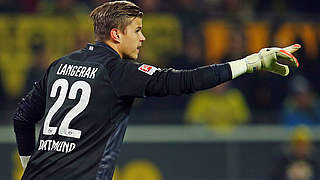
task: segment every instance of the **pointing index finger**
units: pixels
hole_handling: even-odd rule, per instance
[[[299,44],[296,44],[283,48],[284,50],[290,53],[294,53],[295,52],[301,48],[301,45]]]

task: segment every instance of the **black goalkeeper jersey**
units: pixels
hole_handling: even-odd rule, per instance
[[[206,66],[191,70],[159,69],[149,65],[141,64],[131,60],[121,59],[118,53],[104,43],[88,44],[86,48],[79,50],[67,55],[52,63],[41,80],[35,84],[33,88],[19,104],[14,117],[14,127],[19,152],[21,156],[32,155],[23,175],[22,180],[111,180],[124,136],[128,121],[129,113],[135,97],[177,95],[194,92],[198,90],[209,88],[231,79],[231,72],[229,64],[213,65]],[[43,119],[37,144],[34,141],[34,124]]]
[[[99,45],[89,45],[84,49],[77,51],[58,60],[51,65],[41,83],[41,89],[45,90],[46,104],[43,122],[36,148],[29,162],[22,179],[34,180],[79,179],[87,180],[92,179],[111,179],[121,143],[122,143],[127,124],[129,112],[135,97],[141,97],[145,96],[145,87],[151,77],[151,75],[139,70],[141,64],[128,60],[120,60],[120,56],[109,47],[101,44]]]

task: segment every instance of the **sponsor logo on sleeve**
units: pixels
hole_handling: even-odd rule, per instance
[[[156,67],[144,64],[142,65],[137,69],[139,70],[150,75],[151,75],[156,71],[160,69],[158,68],[156,68]]]

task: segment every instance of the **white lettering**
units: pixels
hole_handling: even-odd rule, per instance
[[[52,140],[46,140],[48,144],[48,151],[51,146]]]
[[[79,77],[84,77],[84,74],[87,68],[84,66],[83,66],[79,75]]]
[[[67,153],[68,152],[69,144],[71,143],[64,142],[63,145],[62,152],[66,152]]]
[[[69,142],[65,141],[46,140],[40,140],[39,146],[38,148],[39,152],[40,150],[47,151],[51,151],[62,152],[67,153],[72,151],[76,148],[76,144],[74,143]]]
[[[58,141],[53,140],[53,143],[51,148],[49,149],[52,151],[57,151],[57,149],[59,145],[59,144],[62,142]]]
[[[47,142],[48,141],[43,141],[42,150],[46,150]]]
[[[59,145],[56,150],[57,151],[61,152],[61,150],[63,142],[60,142]]]
[[[78,66],[75,65],[75,67],[74,65],[70,74],[70,76],[74,76],[75,73],[78,67]]]
[[[40,140],[40,144],[38,148],[38,150],[43,150],[44,140]]]
[[[65,75],[65,71],[66,71],[68,65],[66,64],[65,64],[60,72],[62,75]]]
[[[62,63],[58,69],[57,73],[55,74],[60,75],[62,73],[58,71],[60,71],[62,66],[64,65]]]
[[[74,76],[77,77],[78,77],[78,73],[79,73],[82,67],[83,66],[79,66]]]
[[[98,68],[93,68],[92,72],[91,70],[90,78],[94,79],[95,77],[95,73],[97,72]]]
[[[68,65],[68,67],[66,73],[63,75],[68,75],[69,76],[72,70],[73,66],[74,65]]]
[[[68,152],[70,152],[75,149],[76,145],[75,143],[70,143],[70,146]]]
[[[84,77],[89,78],[90,77],[91,67],[88,67],[87,71],[85,72]]]
[[[80,66],[68,64],[60,64],[60,65],[56,73],[58,75],[72,76],[76,77],[80,77],[84,78],[93,79],[96,77],[96,73],[99,69],[100,68],[96,68],[88,66]]]

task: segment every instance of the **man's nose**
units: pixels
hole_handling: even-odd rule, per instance
[[[142,42],[146,40],[145,36],[142,34],[141,35],[140,42]]]

